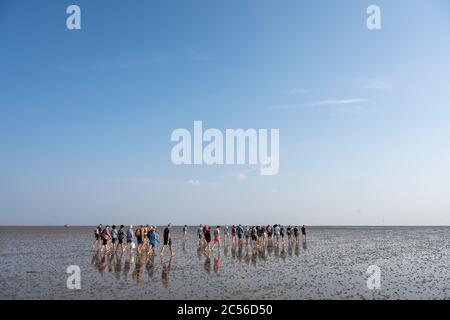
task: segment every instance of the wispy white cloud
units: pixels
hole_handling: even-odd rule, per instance
[[[356,78],[355,80],[354,78],[354,83],[359,87],[364,89],[375,90],[384,90],[384,91],[393,89],[392,88],[392,84],[389,82],[381,80],[376,79],[362,78]]]
[[[241,182],[248,180],[253,173],[259,172],[260,168],[255,166],[237,173],[236,172],[224,175],[216,179],[218,180],[203,181],[192,179],[185,181],[187,185],[198,187],[218,187],[223,185],[228,182],[236,181]]]
[[[319,101],[311,105],[310,106],[310,107],[323,106],[332,106],[347,105],[351,104],[362,103],[367,102],[367,99],[357,98],[353,98],[351,99],[335,99],[325,100]]]
[[[245,175],[248,179],[249,175],[250,175],[259,171],[261,167],[257,166],[253,166],[248,169],[237,173],[236,172],[223,175],[221,178],[221,180],[223,180],[236,179],[240,174]]]
[[[200,186],[201,182],[198,180],[193,180],[191,179],[187,181],[187,184],[193,186]]]
[[[111,183],[129,184],[132,185],[143,185],[147,186],[156,185],[154,186],[163,185],[171,185],[175,182],[170,180],[156,177],[125,177],[127,178],[110,179],[104,180],[104,182]]]
[[[302,109],[306,108],[323,107],[333,107],[338,106],[355,104],[360,103],[364,103],[368,101],[367,99],[359,98],[351,98],[347,99],[333,99],[321,100],[313,103],[307,104],[302,104],[284,105],[272,106],[272,109]]]

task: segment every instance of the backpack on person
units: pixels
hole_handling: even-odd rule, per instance
[[[106,228],[105,228],[102,233],[101,236],[102,240],[108,240],[108,233]]]

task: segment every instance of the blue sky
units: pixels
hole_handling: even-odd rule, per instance
[[[167,223],[284,223],[315,225],[450,225],[450,150],[450,5],[444,0],[398,1],[266,1],[167,1],[44,1],[2,0],[0,6],[0,225],[30,224]],[[250,166],[174,166],[170,159],[172,130],[179,128],[192,129],[194,120],[202,120],[206,128],[280,128],[280,170],[277,176],[262,177]],[[66,28],[66,7],[71,4],[80,5],[82,12],[82,30],[70,31]],[[382,31],[369,31],[366,27],[366,8],[372,4],[380,5],[382,14]]]

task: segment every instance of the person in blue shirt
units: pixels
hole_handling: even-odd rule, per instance
[[[283,243],[284,239],[285,231],[285,227],[283,226],[280,227],[280,232],[281,240]]]
[[[158,236],[155,225],[154,227],[153,225],[149,232],[150,236],[149,235],[150,243],[150,249],[149,253],[155,255],[156,247],[157,242],[159,242],[158,237]]]
[[[243,240],[242,239],[243,233],[244,235],[244,230],[241,225],[242,224],[239,224],[236,231],[238,236],[239,241]]]

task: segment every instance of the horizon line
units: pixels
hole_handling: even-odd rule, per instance
[[[308,227],[319,228],[353,228],[358,227],[362,228],[387,227],[412,227],[416,228],[421,227],[450,227],[450,225],[429,225],[425,224],[421,225],[417,224],[418,225],[318,225],[296,224],[278,224],[285,226],[297,226],[304,225]],[[63,225],[59,224],[51,225],[1,225],[0,223],[0,228],[11,227],[60,227],[64,228],[69,227],[95,227],[99,225],[69,225],[71,224]],[[263,226],[268,224],[228,224],[228,226],[236,226],[240,225],[245,226],[255,226],[259,225]],[[201,225],[216,226],[225,226],[225,224],[203,224]],[[188,227],[196,227],[201,224],[187,224]],[[184,226],[184,224],[171,224],[175,227],[180,227]],[[168,224],[156,224],[157,227],[165,226]],[[135,227],[141,224],[132,224]],[[131,224],[127,224],[123,226],[128,226]],[[113,224],[109,225],[113,227]]]

